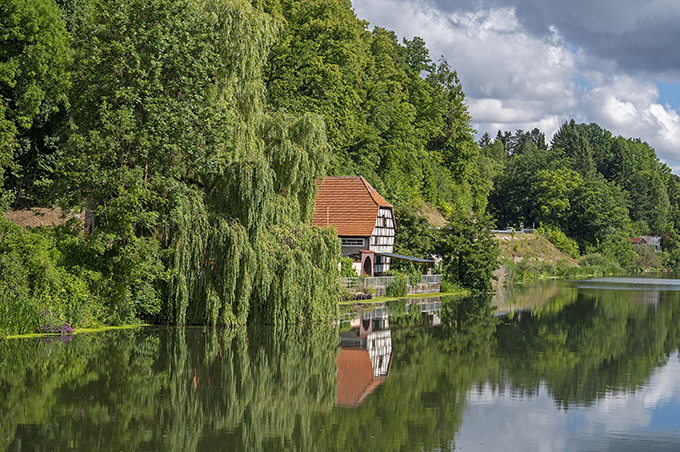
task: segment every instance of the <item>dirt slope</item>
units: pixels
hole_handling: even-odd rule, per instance
[[[5,213],[4,218],[20,226],[33,228],[40,226],[54,226],[63,224],[74,215],[66,216],[65,217],[60,207],[54,208],[34,208],[9,211]]]
[[[522,233],[513,235],[509,234],[495,234],[501,248],[501,258],[513,259],[518,262],[524,259],[536,262],[547,262],[556,263],[561,260],[566,260],[576,266],[576,262],[566,254],[557,249],[554,245],[545,238],[532,233]]]

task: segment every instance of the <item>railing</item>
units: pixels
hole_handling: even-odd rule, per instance
[[[387,276],[385,277],[344,277],[340,278],[340,283],[345,287],[349,289],[352,288],[362,289],[369,288],[387,287],[389,281],[396,277],[391,276]],[[419,283],[420,284],[440,284],[442,279],[442,275],[423,275]],[[407,275],[407,284],[410,285],[410,279]]]
[[[442,275],[423,275],[420,282],[422,284],[440,284],[442,281]]]

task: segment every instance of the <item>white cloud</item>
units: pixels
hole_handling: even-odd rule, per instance
[[[612,39],[613,44],[621,33],[637,33],[637,43],[644,47],[646,39],[656,39],[644,30],[667,24],[670,16],[680,16],[680,7],[668,0],[657,0],[641,9],[638,0],[615,0],[548,3],[536,0],[487,0],[448,2],[438,5],[428,0],[362,0],[354,3],[357,15],[409,39],[417,35],[425,40],[434,61],[442,54],[459,75],[475,127],[479,133],[489,132],[494,137],[497,130],[507,131],[541,129],[549,140],[562,123],[573,118],[578,122],[595,122],[615,135],[639,138],[653,146],[660,158],[672,167],[680,166],[680,115],[671,106],[659,104],[659,93],[649,76],[622,72],[619,64],[631,56],[619,52],[620,59],[599,57],[592,52],[608,44],[590,37],[579,44],[572,39],[579,31],[603,33],[603,40]],[[651,53],[638,47],[639,56]],[[629,14],[638,7],[638,14]],[[556,22],[546,23],[552,17]],[[608,18],[603,26],[602,17]]]
[[[664,160],[671,162],[680,161],[680,115],[672,107],[658,103],[659,94],[656,85],[649,81],[642,81],[626,76],[615,76],[607,83],[597,87],[586,94],[584,98],[584,108],[591,122],[595,122],[616,135],[639,138],[649,143]]]

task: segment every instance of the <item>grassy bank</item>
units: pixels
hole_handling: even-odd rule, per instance
[[[443,292],[420,294],[411,294],[398,297],[391,297],[385,296],[379,297],[375,297],[369,300],[361,300],[363,301],[352,300],[340,301],[341,306],[363,305],[370,304],[380,304],[392,301],[399,300],[414,299],[444,296],[462,296],[467,295],[471,292],[462,289],[457,291],[447,292]]]

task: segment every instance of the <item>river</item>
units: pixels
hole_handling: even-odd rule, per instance
[[[656,275],[639,278],[612,278],[584,281],[547,281],[489,296],[416,300],[346,311],[334,325],[256,326],[241,329],[148,327],[74,335],[0,341],[0,451],[94,450],[231,451],[459,450],[472,451],[680,451],[680,275]]]

